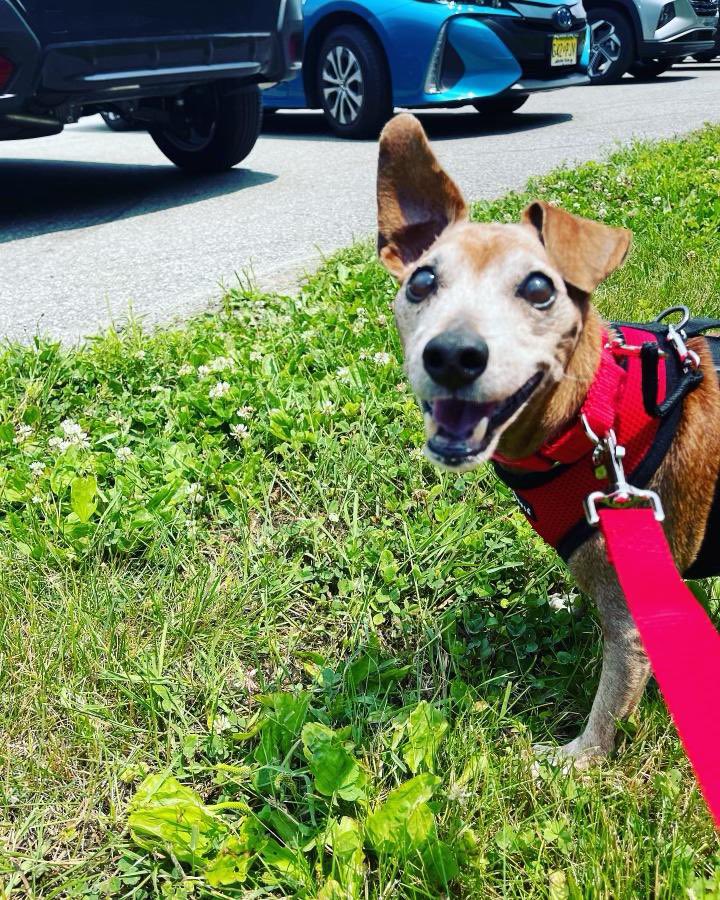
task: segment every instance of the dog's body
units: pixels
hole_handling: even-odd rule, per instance
[[[378,190],[380,258],[402,284],[394,306],[410,382],[424,410],[428,441],[426,452],[434,462],[454,470],[468,470],[498,453],[507,468],[532,454],[578,415],[600,364],[605,327],[589,300],[597,285],[625,260],[631,238],[627,231],[584,220],[542,203],[531,204],[519,225],[470,224],[462,195],[434,158],[419,122],[404,114],[393,119],[381,137]],[[613,748],[617,721],[627,717],[638,703],[649,676],[649,666],[599,533],[584,542],[569,559],[569,566],[580,587],[595,599],[603,627],[604,653],[601,678],[587,727],[561,751],[580,763],[608,753]],[[716,377],[707,377],[686,397],[678,430],[650,485],[661,496],[666,514],[666,533],[679,571],[686,571],[700,552],[720,470],[720,387]],[[701,370],[715,372],[705,338],[696,338],[688,345],[700,356]]]

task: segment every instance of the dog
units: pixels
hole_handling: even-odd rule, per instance
[[[423,411],[426,434],[425,454],[437,465],[452,471],[468,471],[491,459],[499,460],[506,477],[523,476],[521,464],[577,420],[599,370],[611,325],[603,322],[590,299],[595,288],[624,262],[631,245],[631,232],[575,216],[540,200],[529,205],[518,224],[479,224],[469,221],[467,204],[457,186],[440,166],[417,119],[404,113],[389,121],[380,138],[378,174],[378,250],[380,260],[400,284],[394,307],[409,383]],[[576,582],[597,604],[604,638],[601,677],[583,733],[553,753],[582,767],[613,751],[618,722],[628,717],[639,703],[650,674],[649,664],[599,533],[590,529],[566,559]],[[720,467],[720,389],[717,377],[704,377],[684,396],[667,449],[647,484],[664,502],[666,536],[679,571],[685,574],[707,549],[707,522],[717,515],[716,489]],[[686,343],[701,372],[715,371],[709,340],[699,335]]]

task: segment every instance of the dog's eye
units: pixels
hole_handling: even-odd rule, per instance
[[[411,276],[407,283],[406,290],[406,295],[408,300],[414,303],[419,303],[436,291],[438,279],[435,270],[431,267],[428,266],[417,269]]]
[[[555,300],[556,291],[555,286],[551,279],[543,273],[535,272],[527,276],[518,289],[517,293],[536,308],[541,310],[549,308]]]

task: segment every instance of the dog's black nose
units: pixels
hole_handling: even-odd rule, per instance
[[[439,384],[451,390],[455,390],[470,384],[482,374],[488,363],[489,349],[485,341],[478,336],[466,331],[449,331],[438,335],[428,342],[423,351],[423,363],[428,374]]]

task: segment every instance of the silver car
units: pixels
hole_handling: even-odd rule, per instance
[[[718,0],[611,0],[586,0],[585,4],[592,35],[588,74],[593,83],[610,83],[618,80],[627,72],[639,79],[653,78],[670,68],[673,64],[686,56],[696,56],[712,52],[715,45],[715,35],[718,25]]]

